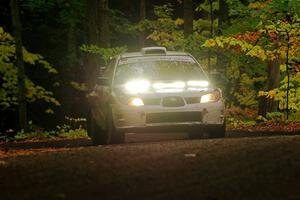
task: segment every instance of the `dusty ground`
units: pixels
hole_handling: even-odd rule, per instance
[[[90,141],[85,139],[60,141],[25,143],[0,145],[0,199],[121,199],[300,199],[300,136],[296,135],[283,136],[255,137],[261,133],[253,133],[253,137],[229,137],[222,139],[186,140],[184,135],[174,135],[163,139],[159,136],[148,136],[151,140],[147,144],[134,135],[128,135],[127,144],[106,146],[90,146]]]

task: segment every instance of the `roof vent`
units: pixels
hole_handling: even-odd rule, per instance
[[[161,54],[165,55],[167,50],[166,49],[165,47],[145,47],[147,48],[142,48],[141,51],[143,55],[159,54],[161,55]]]

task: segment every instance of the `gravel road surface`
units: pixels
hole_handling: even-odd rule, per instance
[[[174,135],[166,138],[149,136],[151,140],[147,142],[143,141],[134,135],[128,135],[127,144],[102,146],[90,146],[90,141],[85,139],[78,140],[28,143],[20,146],[15,144],[8,145],[0,145],[0,199],[114,199],[207,199],[211,200],[224,199],[300,199],[300,136],[243,137],[237,138],[191,140],[185,139],[185,135]]]

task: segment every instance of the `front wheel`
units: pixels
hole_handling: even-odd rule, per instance
[[[120,144],[124,143],[125,139],[125,133],[120,131],[117,131],[113,122],[113,119],[112,112],[109,113],[107,124],[108,123],[107,127],[108,131],[107,129],[109,140],[108,138],[108,143],[111,144]]]
[[[93,145],[107,144],[107,134],[96,122],[92,115],[91,111],[89,111],[87,118],[87,132],[89,137],[91,138]]]

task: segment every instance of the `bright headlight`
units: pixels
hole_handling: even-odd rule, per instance
[[[221,96],[220,97],[220,93],[219,91],[215,91],[215,92],[203,95],[201,98],[200,103],[204,103],[215,102],[219,100]]]
[[[175,81],[177,82],[165,83],[155,83],[152,85],[154,89],[158,89],[173,88],[180,89],[185,87],[186,83],[185,85],[185,82],[179,81]]]
[[[202,87],[206,87],[210,84],[209,83],[208,81],[187,81],[187,85],[189,86],[193,86],[193,87],[197,86]]]
[[[133,106],[143,106],[144,104],[143,100],[142,99],[137,97],[132,97],[134,98],[130,98],[128,102],[128,105]]]
[[[131,81],[125,84],[125,89],[132,94],[142,93],[147,91],[148,90],[150,86],[150,82],[146,80],[133,80],[135,81]]]

